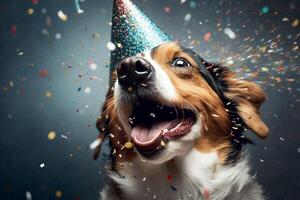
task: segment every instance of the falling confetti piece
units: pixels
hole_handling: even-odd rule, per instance
[[[39,1],[37,0],[32,0],[33,5],[34,4],[38,4]]]
[[[81,14],[85,11],[80,8],[79,0],[75,0],[75,4],[77,11],[78,14]]]
[[[236,34],[229,28],[225,28],[224,31],[225,34],[231,39],[235,39],[236,38]]]
[[[299,19],[295,19],[294,21],[293,19],[292,26],[293,28],[294,26],[294,28],[298,26],[299,24]]]
[[[209,42],[211,38],[211,32],[207,32],[204,36],[204,41]]]
[[[65,135],[61,134],[61,138],[66,139],[67,139],[69,138]]]
[[[38,74],[40,76],[38,77],[44,78],[48,76],[49,74],[48,70],[46,69],[41,69]]]
[[[51,91],[46,91],[45,94],[46,99],[47,98],[51,98],[53,94],[52,93]]]
[[[168,13],[171,11],[171,8],[167,6],[164,8],[164,10],[167,14]]]
[[[264,163],[264,160],[262,159],[259,160],[261,161],[259,162]]]
[[[60,33],[56,33],[55,36],[55,38],[59,40],[60,38],[61,40],[62,35]]]
[[[89,64],[90,69],[92,70],[96,70],[98,66],[97,65],[97,64],[91,61]]]
[[[126,142],[124,146],[125,146],[125,148],[129,149],[133,147],[133,144],[130,142]]]
[[[143,182],[146,181],[147,178],[145,176],[142,180]]]
[[[197,5],[195,1],[190,1],[189,6],[192,8],[196,8]]]
[[[49,141],[50,139],[51,141],[55,139],[56,137],[56,132],[54,131],[50,131],[47,136]]]
[[[90,149],[92,150],[96,149],[101,143],[103,141],[99,138],[96,139],[96,140],[92,142],[89,146]]]
[[[34,11],[34,9],[33,8],[29,8],[27,11],[28,16],[29,15],[33,15]]]
[[[58,16],[62,21],[66,22],[68,18],[66,14],[65,15],[61,9],[60,12],[59,10],[57,14]]]
[[[26,200],[32,200],[32,195],[30,191],[26,191],[25,194]]]
[[[84,90],[85,93],[87,94],[91,93],[91,88],[90,87],[86,87]]]
[[[189,13],[187,13],[184,18],[184,22],[185,21],[187,22],[191,20],[192,15]]]
[[[164,147],[166,144],[162,139],[160,145]]]
[[[269,72],[269,69],[265,67],[261,67],[261,71],[264,72]]]
[[[264,6],[261,10],[261,13],[266,14],[269,12],[269,7],[268,6]]]
[[[44,168],[45,166],[44,162],[43,164],[42,162],[40,165],[40,168]]]
[[[173,179],[171,175],[168,175],[167,178],[168,181],[172,181],[172,179]]]
[[[116,48],[115,44],[111,42],[109,42],[107,43],[107,47],[110,51],[114,51]]]
[[[11,32],[14,36],[17,32],[17,25],[12,25],[11,28]]]
[[[280,139],[283,143],[285,140],[285,139],[281,137],[280,138]]]
[[[55,192],[56,199],[57,198],[61,198],[62,196],[62,192],[59,190]]]

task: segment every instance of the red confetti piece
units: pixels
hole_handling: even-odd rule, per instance
[[[211,40],[211,34],[212,36],[211,32],[207,32],[204,36],[204,41],[209,42],[210,38]]]
[[[205,200],[209,200],[210,196],[210,194],[208,190],[206,189],[203,190],[203,195]]]
[[[17,25],[12,25],[11,28],[11,32],[14,36],[16,34],[17,30]]]
[[[40,70],[38,74],[40,78],[41,76],[43,78],[48,76],[49,74],[49,73],[47,69],[43,69],[41,70]]]
[[[33,5],[34,4],[38,4],[38,0],[32,0]]]
[[[167,178],[168,181],[172,181],[172,176],[170,175],[168,175]]]

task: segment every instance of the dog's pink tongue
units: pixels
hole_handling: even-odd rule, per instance
[[[164,129],[168,129],[171,126],[172,122],[173,121],[169,122],[161,122],[154,124],[153,124],[151,128],[146,127],[142,125],[139,125],[133,128],[131,134],[131,138],[132,138],[134,143],[139,146],[145,146],[154,145],[158,140],[160,143],[160,138],[162,134]]]

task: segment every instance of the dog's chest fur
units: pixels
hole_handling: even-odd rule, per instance
[[[261,187],[256,184],[249,174],[249,167],[246,160],[241,160],[233,165],[225,166],[218,164],[217,154],[213,153],[205,154],[193,149],[184,157],[174,159],[168,163],[163,165],[155,165],[144,162],[139,158],[130,163],[125,163],[120,173],[123,178],[118,175],[112,175],[113,185],[106,188],[102,192],[102,200],[110,199],[115,200],[124,199],[129,200],[146,199],[177,200],[224,200],[222,199],[231,200],[258,200],[263,199]],[[111,193],[113,189],[109,187],[115,187],[117,186],[123,196],[111,198]]]

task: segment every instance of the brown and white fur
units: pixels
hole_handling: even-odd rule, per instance
[[[260,186],[255,182],[255,178],[251,175],[246,153],[242,151],[238,152],[234,159],[229,158],[233,148],[232,143],[233,139],[228,111],[219,97],[197,70],[199,64],[176,43],[166,43],[146,52],[137,55],[145,60],[152,66],[155,73],[151,84],[143,83],[140,87],[145,91],[138,94],[143,98],[149,98],[163,105],[173,106],[177,109],[189,109],[195,114],[196,119],[188,134],[167,142],[163,150],[156,155],[149,157],[140,154],[134,144],[131,149],[132,140],[130,136],[132,129],[128,120],[132,111],[132,102],[135,98],[134,94],[138,88],[127,88],[121,87],[118,78],[117,71],[112,74],[112,86],[108,91],[102,114],[97,121],[97,126],[100,132],[99,139],[103,139],[105,135],[109,135],[112,148],[113,163],[108,172],[110,181],[101,192],[101,200],[137,200],[146,199],[177,200],[260,200],[264,199],[263,192]],[[238,80],[235,74],[226,68],[219,66],[223,70],[217,81],[226,83],[224,94],[229,100],[236,103],[236,111],[243,120],[246,127],[261,138],[266,138],[268,134],[268,128],[261,120],[258,109],[265,99],[265,93],[257,84],[243,80]],[[174,67],[171,63],[177,58],[183,58],[191,65],[184,68]]]

